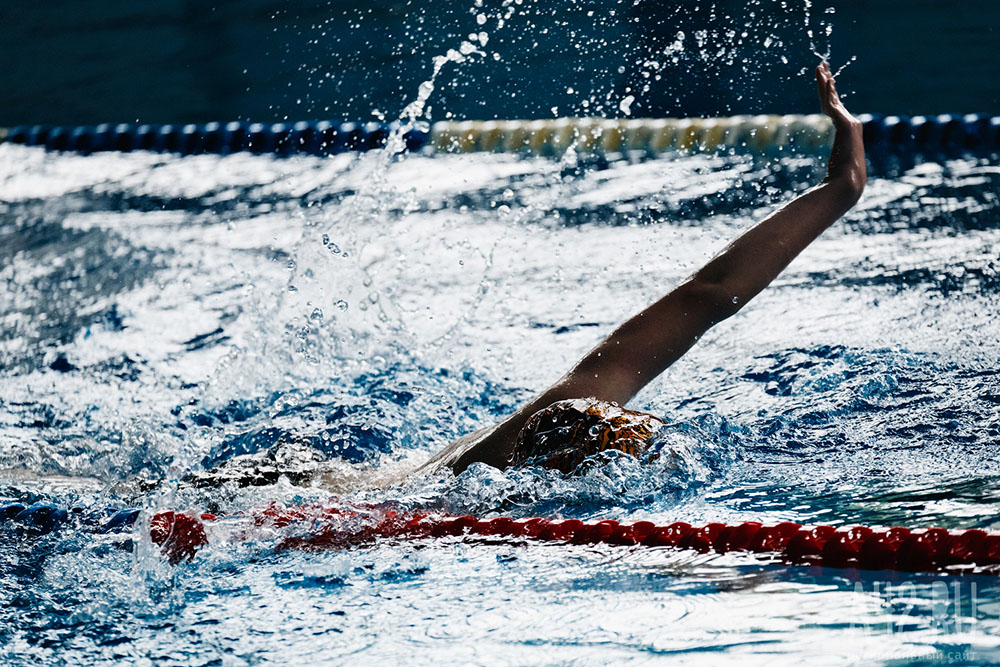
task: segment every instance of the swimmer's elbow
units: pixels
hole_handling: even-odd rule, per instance
[[[867,185],[867,174],[863,164],[854,168],[845,170],[832,177],[828,178],[826,182],[827,186],[834,189],[838,200],[848,209],[854,206],[860,199]]]
[[[850,178],[849,190],[850,192],[852,206],[859,201],[867,185],[867,176],[866,171],[863,167],[860,171],[854,173]]]

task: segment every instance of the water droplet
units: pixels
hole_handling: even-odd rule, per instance
[[[346,311],[348,308],[348,304],[349,303],[344,300],[338,300],[335,305],[338,310],[342,311]]]
[[[627,116],[631,115],[631,104],[634,102],[635,98],[633,95],[628,95],[623,98],[619,104],[619,108],[622,113]]]
[[[736,304],[739,302],[739,298],[737,296],[733,296],[732,299],[732,303]]]
[[[322,322],[324,318],[322,309],[316,307],[310,315],[310,320],[317,322]]]

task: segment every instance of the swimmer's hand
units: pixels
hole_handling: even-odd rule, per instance
[[[823,113],[830,117],[837,132],[828,165],[828,181],[837,181],[844,184],[853,200],[857,201],[866,184],[866,172],[863,141],[862,124],[846,108],[841,101],[836,89],[834,77],[827,63],[823,62],[815,71],[820,102]]]
[[[840,99],[836,90],[834,77],[829,68],[828,63],[824,62],[816,68],[817,87],[823,113],[831,118],[838,129],[842,127],[849,127],[853,124],[859,124],[856,118],[847,111]]]

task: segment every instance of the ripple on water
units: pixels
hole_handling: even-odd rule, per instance
[[[256,156],[59,155],[0,145],[5,193],[0,218],[0,502],[47,502],[90,509],[136,505],[236,512],[269,502],[361,501],[464,513],[659,521],[756,520],[993,528],[999,499],[994,449],[1000,432],[997,325],[997,169],[987,162],[963,159],[874,171],[864,201],[739,316],[721,325],[634,402],[670,422],[650,453],[638,459],[613,452],[593,458],[571,475],[535,468],[501,471],[480,465],[392,484],[446,442],[502,417],[556,377],[615,324],[673,285],[767,207],[811,183],[823,164],[804,157],[695,156],[563,167],[549,160],[493,155],[431,157],[272,160]],[[177,663],[347,659],[539,663],[553,659],[585,663],[666,658],[688,661],[769,654],[801,662],[852,650],[860,657],[915,659],[951,647],[972,647],[984,663],[997,659],[999,591],[990,579],[786,568],[753,560],[653,550],[509,543],[385,542],[314,554],[279,551],[277,534],[244,539],[236,519],[211,527],[220,539],[194,562],[172,567],[159,558],[140,525],[131,535],[23,534],[0,526],[0,659],[12,664],[108,662],[150,659]],[[942,613],[941,585],[962,598]]]

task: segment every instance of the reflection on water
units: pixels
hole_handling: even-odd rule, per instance
[[[486,466],[397,481],[451,439],[496,420],[553,379],[616,323],[668,289],[752,220],[816,179],[823,165],[814,159],[693,156],[592,166],[494,155],[411,157],[383,167],[379,156],[276,160],[255,156],[59,155],[0,145],[0,503],[49,501],[68,508],[195,508],[228,514],[274,500],[296,503],[342,498],[462,512],[672,521],[749,520],[994,528],[1000,498],[994,447],[1000,434],[998,344],[998,168],[976,159],[905,165],[873,174],[865,200],[739,316],[723,323],[633,403],[670,420],[653,461],[610,455],[569,476],[534,468],[501,472]],[[968,663],[998,658],[1000,590],[990,578],[794,569],[733,555],[711,557],[657,550],[527,544],[386,543],[321,554],[278,553],[272,540],[221,540],[192,563],[173,568],[157,557],[145,534],[19,533],[0,524],[0,657],[16,664],[55,660],[82,662],[156,656],[162,662],[335,660],[356,652],[371,660],[562,662],[772,654],[790,660],[842,654],[853,660],[932,657],[953,652]]]

